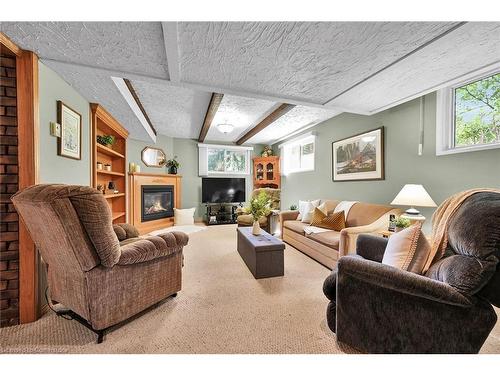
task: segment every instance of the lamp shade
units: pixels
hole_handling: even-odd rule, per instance
[[[391,204],[396,205],[412,206],[427,207],[436,207],[436,204],[427,192],[422,185],[416,184],[406,184],[397,195],[391,203]]]

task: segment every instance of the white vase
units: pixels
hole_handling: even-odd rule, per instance
[[[252,232],[253,235],[260,235],[261,231],[261,229],[258,221],[254,221],[253,223]]]

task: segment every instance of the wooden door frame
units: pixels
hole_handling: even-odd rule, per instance
[[[35,53],[21,49],[4,34],[0,32],[0,44],[16,56],[17,119],[18,129],[18,166],[19,190],[38,183],[39,167],[38,147],[39,141],[39,101],[38,58]],[[38,299],[38,254],[34,244],[21,218],[19,219],[19,323],[28,323],[37,320],[39,316]]]

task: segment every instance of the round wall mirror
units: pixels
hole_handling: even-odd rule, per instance
[[[142,160],[145,165],[149,167],[162,167],[165,165],[166,161],[166,156],[163,150],[158,148],[150,147],[145,147],[142,151]]]

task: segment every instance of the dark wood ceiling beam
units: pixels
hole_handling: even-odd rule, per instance
[[[221,102],[224,95],[217,93],[212,93],[211,99],[206,114],[203,125],[200,131],[198,142],[203,143],[209,130],[216,113],[219,107]]]
[[[237,146],[242,144],[251,138],[270,125],[278,119],[287,113],[296,106],[295,105],[283,103],[275,110],[265,118],[236,141]]]
[[[156,129],[153,126],[151,121],[136,92],[130,80],[125,78],[123,79],[127,87],[135,101],[137,105],[141,111],[152,130],[155,135],[157,135]]]

